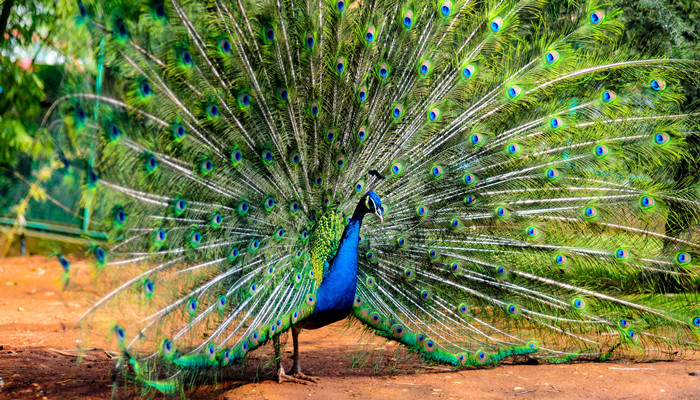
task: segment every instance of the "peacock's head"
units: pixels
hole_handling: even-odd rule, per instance
[[[380,222],[383,222],[383,218],[382,214],[383,210],[381,200],[379,196],[373,191],[368,191],[360,200],[358,207],[365,213],[373,213],[379,218]]]

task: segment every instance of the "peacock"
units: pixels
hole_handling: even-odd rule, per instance
[[[378,336],[397,342],[426,361],[467,369],[517,359],[548,363],[628,357],[638,360],[673,359],[700,346],[700,195],[696,180],[681,168],[693,155],[688,139],[698,134],[699,112],[690,107],[683,90],[698,79],[698,62],[643,54],[619,40],[624,29],[620,9],[605,1],[487,0],[114,0],[78,0],[75,21],[89,31],[97,65],[95,81],[69,85],[46,117],[62,163],[83,175],[81,208],[92,229],[106,232],[107,240],[92,239],[86,250],[94,277],[89,290],[100,295],[78,323],[89,334],[108,338],[121,355],[117,364],[145,389],[177,394],[195,374],[212,374],[244,361],[250,353],[271,341],[275,351],[277,380],[303,383],[317,379],[302,372],[298,337],[304,333],[350,317]],[[291,330],[294,365],[287,371],[281,361],[280,338]],[[63,254],[56,257],[70,277],[76,270]]]

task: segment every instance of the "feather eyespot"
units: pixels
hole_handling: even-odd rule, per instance
[[[168,339],[165,339],[162,344],[162,349],[163,351],[166,355],[171,353],[173,348],[172,342]]]
[[[403,115],[404,111],[403,105],[399,104],[398,104],[393,107],[392,114],[393,118],[396,120],[400,119]]]
[[[519,144],[515,143],[512,143],[508,145],[507,150],[508,154],[512,157],[514,157],[520,154],[521,152],[521,147]]]
[[[584,209],[584,217],[588,219],[593,219],[597,217],[598,215],[598,211],[595,207],[589,206]]]
[[[419,205],[416,209],[416,211],[419,217],[424,217],[428,215],[429,211],[426,205]]]
[[[692,261],[692,257],[689,253],[683,252],[678,252],[680,253],[676,254],[675,260],[677,264],[682,265],[688,265]]]
[[[465,354],[461,353],[457,355],[457,359],[459,364],[463,366],[464,365],[465,365],[467,361],[467,357]]]
[[[692,320],[692,325],[696,328],[700,328],[700,316],[694,316]]]
[[[300,164],[301,158],[300,154],[297,152],[292,152],[290,155],[290,162],[295,166]]]
[[[603,20],[604,16],[603,12],[599,10],[596,10],[589,15],[589,19],[590,23],[594,25],[598,25]]]
[[[191,314],[195,313],[197,309],[197,301],[193,299],[188,302],[188,307],[187,305],[188,310]]]
[[[560,174],[558,170],[551,168],[553,169],[548,169],[545,174],[548,180],[553,181],[555,181],[559,179],[560,178]]]
[[[317,101],[312,101],[312,102],[309,109],[312,116],[312,117],[316,117],[319,115],[320,111],[320,106]]]
[[[432,108],[428,113],[428,117],[431,122],[435,122],[439,120],[440,116],[440,109],[436,108]]]
[[[581,310],[585,308],[586,304],[584,300],[579,298],[575,298],[572,302],[572,306],[576,309],[579,310]]]
[[[465,79],[469,79],[473,77],[475,71],[475,67],[472,65],[466,65],[462,70],[462,77]]]
[[[361,126],[358,131],[357,136],[357,137],[360,142],[364,142],[367,136],[367,130],[366,126]]]
[[[477,179],[477,177],[472,173],[466,173],[463,177],[462,182],[463,180],[463,183],[469,186],[470,186],[476,183]]]
[[[249,250],[252,252],[255,252],[259,247],[260,243],[257,239],[252,241],[251,241],[249,246]]]
[[[369,44],[373,43],[376,37],[376,31],[374,27],[372,26],[371,26],[367,28],[365,32],[365,39],[368,44]]]
[[[640,198],[639,203],[639,204],[642,209],[647,210],[654,208],[656,204],[656,202],[654,198],[648,195],[645,195]]]
[[[398,162],[395,162],[391,167],[391,173],[396,176],[401,175],[401,174],[403,171],[403,167],[402,163]]]
[[[508,270],[503,266],[498,266],[496,269],[497,276],[501,278],[506,277],[508,274]]]
[[[237,211],[239,215],[244,215],[248,212],[249,208],[249,207],[248,203],[244,200],[241,200],[238,205],[237,207]]]
[[[336,2],[336,9],[340,12],[342,13],[345,9],[345,2],[342,0],[340,0]]]
[[[291,202],[289,207],[290,211],[292,214],[296,213],[299,209],[299,203],[296,201],[292,201],[294,202]]]
[[[118,34],[122,39],[127,37],[128,36],[128,32],[125,24],[123,20],[121,18],[116,21],[115,26],[118,33]]]
[[[603,145],[597,145],[594,149],[594,155],[598,158],[606,158],[609,154],[609,150],[607,146]]]
[[[243,157],[242,152],[239,150],[233,150],[231,153],[231,161],[235,167],[237,165],[242,161]]]
[[[427,290],[422,290],[420,295],[422,299],[427,300],[430,298],[430,292]]]
[[[179,141],[183,139],[186,135],[186,131],[184,127],[180,124],[179,124],[174,127],[173,134],[176,141]]]
[[[470,142],[473,147],[480,147],[483,143],[483,136],[479,133],[473,133],[470,138]]]
[[[142,97],[147,97],[151,95],[152,94],[152,90],[150,85],[147,80],[142,80],[139,84],[139,90]]]
[[[367,88],[366,86],[362,86],[358,92],[358,99],[360,102],[364,102],[366,100],[367,96]]]
[[[307,31],[305,41],[307,48],[311,49],[314,47],[315,43],[315,38],[313,32],[309,31]]]
[[[356,296],[354,300],[354,306],[357,307],[361,306],[362,304],[362,298],[360,296]]]
[[[273,197],[269,196],[264,200],[263,204],[266,210],[266,211],[270,211],[274,208],[275,204]]]
[[[430,170],[431,176],[436,179],[438,179],[442,177],[443,175],[443,169],[440,165],[434,164]]]
[[[521,94],[521,88],[518,86],[511,86],[507,88],[506,92],[508,96],[511,100],[514,100],[518,98]]]
[[[189,51],[187,50],[183,50],[180,54],[180,59],[184,66],[191,66],[192,64],[192,57]]]
[[[341,56],[336,59],[335,69],[336,71],[341,76],[344,71],[345,67],[345,62],[344,57]]]
[[[226,304],[226,298],[225,296],[221,296],[219,299],[218,303],[218,307],[220,310],[224,308],[225,308]]]
[[[234,261],[238,256],[239,255],[239,251],[238,248],[234,247],[229,252],[228,258],[230,261]]]
[[[517,305],[513,304],[509,304],[506,309],[507,309],[507,312],[511,315],[517,315],[519,312],[520,311]]]
[[[556,64],[559,59],[559,54],[557,51],[553,50],[548,52],[547,52],[544,57],[545,60],[547,64],[551,65]]]
[[[124,224],[127,218],[127,214],[121,206],[117,206],[114,208],[113,215],[114,221],[116,225],[120,226]]]
[[[452,2],[448,0],[443,2],[442,2],[440,6],[440,12],[444,19],[445,18],[449,17],[452,12]]]
[[[376,257],[373,251],[369,251],[366,253],[366,257],[368,261],[373,262],[374,262]]]
[[[666,145],[670,142],[670,137],[667,133],[663,132],[659,132],[654,135],[654,140],[655,144],[662,147]]]
[[[209,104],[207,107],[207,113],[210,118],[217,118],[219,115],[219,110],[217,105],[215,104]]]
[[[503,207],[498,207],[495,211],[497,217],[502,219],[506,218],[510,216],[510,211],[507,209]]]
[[[561,254],[559,254],[555,256],[554,260],[556,264],[561,265],[565,265],[568,263],[568,259],[565,255]]]
[[[623,261],[628,260],[630,256],[628,251],[621,247],[614,251],[614,255],[617,260],[619,261]]]
[[[453,273],[457,273],[462,269],[462,265],[461,264],[457,262],[453,262],[450,266],[450,271],[451,269]]]
[[[198,232],[196,231],[192,233],[190,237],[190,243],[192,246],[196,246],[200,243],[202,239],[202,235]]]
[[[386,63],[382,63],[379,67],[379,74],[380,78],[385,79],[388,77],[390,72],[389,67]]]
[[[273,27],[269,25],[267,25],[264,30],[265,38],[268,42],[272,42],[273,41],[275,37],[275,33]]]
[[[124,329],[118,326],[117,325],[114,329],[114,332],[116,337],[119,341],[123,341],[125,338],[125,333]]]
[[[308,294],[306,300],[307,304],[312,307],[316,304],[316,299],[315,295],[311,294]]]
[[[412,27],[413,23],[413,13],[410,11],[408,11],[404,13],[403,18],[403,24],[406,29],[410,29]]]
[[[552,117],[550,120],[550,125],[552,129],[560,129],[563,124],[563,122],[561,118],[557,117]]]
[[[430,71],[431,66],[431,62],[428,60],[426,60],[422,62],[419,67],[419,73],[423,76],[427,76]]]
[[[666,84],[663,80],[657,79],[653,79],[650,83],[650,87],[653,91],[657,92],[661,92],[662,91],[666,88]]]
[[[492,33],[496,34],[497,33],[501,30],[503,26],[503,22],[502,18],[498,17],[494,17],[496,18],[492,19],[489,25],[490,29],[491,29]]]
[[[461,229],[463,225],[461,220],[457,218],[453,218],[450,222],[450,224],[453,229],[457,230]]]
[[[261,153],[261,157],[262,159],[264,164],[266,165],[272,162],[273,160],[273,153],[269,150],[265,150]]]
[[[605,90],[601,95],[601,99],[602,99],[604,103],[610,103],[614,101],[616,97],[616,95],[613,91],[609,90]]]
[[[144,291],[147,296],[153,295],[152,294],[154,290],[154,284],[152,281],[148,280],[147,279],[144,283]]]
[[[433,261],[438,259],[440,256],[440,254],[438,250],[433,248],[431,248],[427,251],[429,259]]]
[[[230,53],[231,51],[231,44],[229,40],[224,38],[224,39],[219,40],[219,47],[222,52],[226,54]]]
[[[458,305],[458,312],[463,315],[467,313],[468,311],[468,307],[466,304],[462,303]]]
[[[209,173],[213,170],[213,164],[211,160],[204,160],[200,165],[200,172],[205,175]]]

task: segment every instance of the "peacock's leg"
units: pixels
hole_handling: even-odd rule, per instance
[[[304,380],[313,382],[317,382],[318,378],[306,375],[301,372],[299,358],[299,351],[298,336],[303,328],[303,323],[299,324],[292,325],[293,351],[292,359],[293,357],[292,375],[296,378]]]
[[[277,372],[277,379],[279,383],[286,382],[291,382],[303,384],[307,384],[307,381],[302,379],[287,375],[282,364],[282,355],[279,340],[279,335],[273,337],[273,345],[275,353],[276,364]]]

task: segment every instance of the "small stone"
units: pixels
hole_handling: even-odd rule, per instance
[[[700,372],[692,372],[688,374],[691,376],[700,376]]]
[[[24,311],[24,308],[22,307],[18,307],[18,311]]]
[[[526,390],[522,387],[515,387],[514,390]]]

